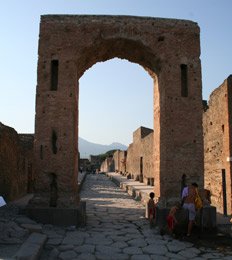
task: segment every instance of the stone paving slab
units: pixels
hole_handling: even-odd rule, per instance
[[[31,233],[35,232],[40,233],[42,232],[42,226],[38,224],[22,224],[21,227],[25,229],[26,229]]]
[[[71,250],[67,251],[65,251],[60,253],[59,255],[59,259],[62,260],[78,259],[77,258],[77,253],[75,251]]]
[[[141,183],[132,179],[128,179],[124,176],[121,175],[121,174],[113,172],[109,172],[105,174],[120,187],[127,191],[130,195],[145,204],[147,201],[149,197],[150,192],[153,192],[155,187],[147,185],[145,183]]]
[[[221,252],[211,248],[201,247],[195,247],[193,243],[185,240],[179,241],[168,235],[161,235],[158,228],[151,229],[147,220],[144,216],[145,206],[139,201],[133,199],[123,190],[112,182],[109,177],[102,174],[96,175],[87,175],[82,187],[81,198],[86,200],[87,226],[77,228],[72,226],[62,227],[41,224],[42,230],[36,235],[45,235],[47,239],[42,250],[40,260],[82,259],[89,260],[109,259],[122,260],[140,259],[144,260],[149,259],[156,259],[160,260],[173,259],[232,259],[232,250],[229,250]],[[15,216],[9,217],[10,221],[4,221],[0,213],[0,229],[5,227],[5,232],[9,226],[12,228],[12,240],[17,239],[22,244],[25,239],[25,234],[30,235],[23,222],[31,222],[27,219],[23,220],[23,216]],[[36,253],[39,249],[35,246],[33,249],[29,247],[27,251]],[[5,259],[13,257],[10,253],[5,251],[4,255]],[[18,237],[13,231],[19,230],[21,235]],[[0,246],[4,241],[0,231]],[[2,247],[0,247],[0,260],[2,258],[1,253]],[[18,218],[22,220],[18,222],[14,222]],[[4,235],[8,235],[7,231]]]
[[[14,257],[15,259],[22,260],[34,260],[39,259],[42,249],[45,243],[47,238],[46,235],[37,233],[32,233],[28,238],[23,244],[19,250]]]
[[[120,187],[125,190],[126,190],[129,195],[136,199],[141,200],[141,202],[145,205],[149,198],[149,196],[150,192],[154,192],[154,187],[149,185],[144,184],[146,183],[141,183],[132,179],[127,179],[127,177],[115,172],[107,172],[106,175],[107,176],[115,183]],[[216,221],[215,226],[217,224],[218,229],[225,232],[226,233],[230,233],[231,238],[232,236],[232,226],[230,222],[231,217],[222,215],[223,214],[216,213]]]

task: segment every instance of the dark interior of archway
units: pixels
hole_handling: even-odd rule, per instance
[[[154,78],[154,73],[158,75],[160,68],[160,60],[153,54],[151,50],[140,41],[129,40],[127,39],[118,38],[116,39],[111,39],[103,40],[99,42],[96,42],[94,46],[86,47],[82,53],[81,57],[78,61],[78,68],[80,69],[78,75],[79,79],[83,75],[85,71],[91,67],[96,63],[102,61],[106,61],[113,58],[118,57],[116,58],[126,59],[131,62],[136,63],[140,65]]]

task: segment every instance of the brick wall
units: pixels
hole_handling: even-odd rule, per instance
[[[140,65],[148,71],[154,81],[154,140],[153,145],[154,161],[155,194],[165,201],[179,192],[179,181],[184,172],[190,176],[192,181],[197,181],[202,187],[203,183],[203,149],[202,126],[202,98],[200,48],[200,29],[197,23],[185,20],[127,16],[47,15],[41,17],[39,45],[38,76],[36,95],[35,139],[36,187],[39,194],[46,193],[50,185],[49,179],[51,174],[57,177],[57,182],[59,198],[66,196],[68,201],[72,201],[75,206],[78,201],[77,193],[78,155],[78,122],[79,79],[90,67],[97,63],[118,57]]]
[[[32,191],[32,184],[28,178],[29,174],[32,179],[33,177],[33,135],[20,135],[12,128],[4,125],[0,122],[0,193],[7,201],[11,201],[24,195],[29,191]]]
[[[148,178],[154,177],[153,166],[153,130],[148,128],[143,127],[139,127],[133,134],[133,143],[129,145],[127,152],[126,168],[127,172],[131,174],[133,178],[139,180],[141,173],[142,173],[145,183]]]
[[[102,171],[100,172],[113,172],[115,171],[115,167],[113,157],[109,157],[107,158],[102,162],[100,170]]]
[[[231,214],[231,163],[232,159],[231,150],[231,138],[232,131],[231,127],[232,123],[232,75],[223,82],[223,84],[213,91],[208,102],[208,107],[203,114],[204,143],[204,177],[205,187],[211,191],[212,195],[212,204],[217,207],[217,211],[224,214],[227,209],[227,214]],[[225,188],[223,193],[223,168],[225,171]]]

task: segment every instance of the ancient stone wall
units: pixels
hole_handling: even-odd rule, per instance
[[[118,150],[116,151],[115,151],[113,155],[113,159],[114,163],[115,171],[124,173],[126,170],[126,155],[127,155],[125,151]]]
[[[124,173],[126,172],[126,168],[127,152],[125,151],[121,151],[120,149],[119,154],[119,172]]]
[[[91,164],[89,159],[79,159],[79,171],[87,172],[91,171]]]
[[[100,170],[100,165],[101,167],[102,160],[101,156],[97,155],[90,155],[90,161],[91,165],[94,170]]]
[[[114,152],[113,157],[114,164],[115,168],[115,171],[118,172],[119,171],[120,163],[120,157],[119,150],[118,150]]]
[[[19,134],[20,144],[22,153],[24,157],[25,167],[25,173],[27,176],[27,192],[29,193],[33,193],[34,191],[35,182],[34,167],[34,155],[33,151],[34,145],[34,134]]]
[[[32,192],[33,185],[32,181],[33,177],[33,135],[20,135],[12,128],[4,125],[0,122],[0,188],[1,194],[7,201],[11,201],[24,195],[28,192]]]
[[[125,173],[126,173],[126,167],[127,155],[127,151],[120,151],[120,172]]]
[[[152,185],[152,187],[155,183],[154,181],[154,177],[153,173],[154,171],[153,156],[153,130],[152,132],[147,135],[147,136],[142,138],[141,141],[141,149],[142,151],[141,156],[143,159],[143,181],[145,184]]]
[[[127,173],[131,175],[132,178],[134,178],[134,175],[138,175],[136,168],[136,165],[133,164],[135,163],[133,155],[135,154],[134,149],[135,151],[134,146],[134,144],[132,143],[130,144],[129,145],[127,150],[127,154],[126,169]]]
[[[231,192],[231,163],[232,159],[231,155],[232,143],[232,127],[231,129],[232,121],[232,75],[225,80],[221,86],[214,90],[210,96],[208,104],[203,115],[204,143],[204,176],[205,188],[210,190],[212,194],[211,200],[213,205],[217,207],[217,211],[223,214],[227,211],[227,214],[231,214],[232,193]]]
[[[113,172],[115,171],[115,167],[113,157],[109,157],[107,158],[102,162],[100,170],[102,171],[100,172]]]
[[[153,172],[153,130],[148,128],[143,127],[139,127],[133,134],[133,143],[129,145],[127,152],[127,156],[126,165],[127,172],[131,174],[132,178],[143,181],[143,182],[147,183],[149,178],[154,178]],[[142,179],[141,180],[140,175],[143,175]]]

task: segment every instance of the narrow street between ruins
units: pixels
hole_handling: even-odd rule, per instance
[[[87,260],[96,259],[104,259],[106,260],[113,259],[117,260],[126,259],[136,260],[157,259],[232,259],[232,254],[227,256],[208,248],[195,248],[192,243],[180,241],[173,239],[169,236],[163,236],[159,235],[158,229],[150,229],[148,222],[144,217],[145,209],[141,203],[132,199],[129,195],[114,184],[109,178],[102,174],[88,174],[82,188],[81,199],[87,201],[87,226],[82,228],[66,231],[58,244],[49,253],[47,250],[44,260],[48,256],[52,259],[83,259]],[[46,247],[51,249],[54,245],[54,230],[46,233],[50,238],[47,243]],[[59,236],[59,231],[56,235]]]
[[[86,178],[83,184],[81,194],[81,199],[86,201],[87,210],[87,226],[76,228],[72,226],[66,228],[50,225],[43,225],[34,221],[19,213],[15,205],[10,205],[0,211],[0,259],[14,259],[14,255],[21,249],[21,255],[17,259],[37,259],[40,251],[39,245],[44,244],[40,260],[51,260],[55,259],[64,260],[72,259],[97,260],[120,260],[126,259],[130,260],[165,259],[232,259],[232,250],[222,251],[218,251],[207,245],[197,244],[197,247],[188,241],[179,241],[167,235],[160,236],[158,228],[150,229],[148,221],[144,217],[145,209],[141,202],[134,200],[124,191],[118,187],[104,174],[87,174]],[[25,242],[29,236],[33,236],[32,242],[37,243],[29,247],[25,246]]]

